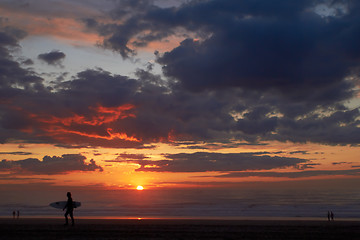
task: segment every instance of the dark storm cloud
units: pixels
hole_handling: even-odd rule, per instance
[[[232,119],[228,114],[226,110],[226,99],[217,99],[216,97],[206,94],[196,94],[173,90],[161,85],[163,82],[158,76],[143,72],[137,74],[141,81],[117,75],[112,75],[103,71],[88,70],[78,74],[77,78],[71,81],[63,83],[59,86],[59,102],[54,104],[58,105],[63,101],[71,101],[72,105],[70,106],[69,113],[75,112],[89,117],[93,114],[88,106],[96,106],[97,104],[108,108],[120,106],[124,104],[130,104],[134,106],[134,109],[129,109],[129,113],[134,114],[134,117],[120,118],[112,123],[96,126],[89,126],[83,125],[83,131],[87,132],[92,129],[93,133],[101,134],[106,137],[106,128],[110,127],[115,131],[125,131],[128,136],[133,136],[145,143],[161,141],[168,141],[172,137],[175,139],[185,138],[196,139],[207,138],[212,138],[219,134],[225,134],[223,127],[218,124],[226,124],[231,127]],[[132,146],[142,145],[133,141]],[[213,112],[217,112],[217,116],[213,116]],[[73,124],[74,129],[80,127]],[[58,113],[65,113],[61,111]]]
[[[2,27],[0,22],[0,46],[3,57],[8,57],[9,55],[9,51],[8,47],[15,48],[15,47],[19,47],[18,41],[24,38],[28,34],[24,31],[13,27],[6,26]]]
[[[120,122],[132,110],[126,105],[123,109],[118,105],[128,104],[132,95],[136,90],[137,85],[135,80],[127,80],[127,78],[119,76],[113,77],[107,73],[92,71],[79,73],[79,78],[75,81],[63,83],[57,87],[58,91],[54,93],[47,90],[39,91],[10,88],[4,88],[7,94],[2,96],[5,104],[12,100],[9,104],[0,105],[3,113],[0,118],[0,124],[4,133],[1,135],[4,141],[10,138],[16,138],[23,139],[29,142],[45,142],[63,145],[108,146],[115,146],[132,147],[141,145],[141,143],[118,139],[114,137],[120,130],[123,134],[124,130],[122,126],[111,125],[107,124],[119,119]],[[11,90],[15,96],[10,96]],[[131,93],[127,94],[128,89]],[[123,112],[124,116],[120,116]]]
[[[17,131],[17,126],[24,126],[29,124],[22,118],[23,114],[17,109],[17,97],[22,96],[26,98],[28,96],[28,92],[40,92],[44,90],[44,86],[42,84],[43,79],[38,76],[32,71],[21,68],[20,63],[14,61],[11,55],[11,51],[15,48],[19,48],[18,42],[21,38],[26,36],[26,32],[10,27],[0,27],[0,143],[5,143],[9,138],[20,139],[24,136],[22,133]]]
[[[359,66],[360,49],[356,43],[359,39],[360,19],[356,14],[359,3],[350,2],[342,3],[349,9],[346,14],[339,16],[323,17],[311,10],[319,3],[325,1],[293,1],[279,0],[270,2],[265,0],[251,1],[213,0],[211,1],[191,1],[178,7],[162,8],[153,5],[148,1],[131,2],[127,1],[120,1],[119,8],[112,13],[113,17],[124,20],[121,24],[104,24],[100,26],[88,20],[93,28],[96,25],[99,32],[107,37],[104,42],[104,46],[120,52],[124,57],[134,54],[136,49],[131,49],[130,45],[147,45],[150,41],[160,40],[174,34],[175,28],[181,28],[199,35],[202,40],[186,39],[177,48],[158,56],[158,62],[163,65],[163,70],[165,74],[178,80],[182,86],[191,91],[201,91],[205,89],[217,89],[235,87],[259,91],[275,91],[294,101],[307,99],[315,102],[343,100],[353,96],[352,84],[343,80],[350,74],[351,70]],[[270,129],[275,123],[268,123]],[[135,38],[136,44],[129,42]],[[310,88],[315,94],[309,94]],[[333,6],[328,2],[329,8]]]
[[[3,46],[7,46],[5,45],[12,46],[16,46],[17,44],[17,39],[10,35],[4,32],[0,32],[0,44]]]
[[[322,117],[316,114],[303,119],[298,120],[287,118],[283,118],[278,128],[278,135],[274,138],[283,142],[283,137],[291,141],[298,142],[305,142],[310,139],[313,141],[328,144],[339,144],[340,142],[344,144],[356,144],[360,142],[360,138],[358,136],[360,133],[359,122],[359,112],[358,108],[353,110],[341,111],[337,111],[330,115],[331,116]]]
[[[62,52],[57,50],[47,53],[39,54],[37,58],[45,62],[50,65],[61,65],[61,63],[64,59],[67,56]]]
[[[199,152],[190,154],[185,153],[175,154],[166,154],[165,156],[168,160],[155,161],[145,160],[124,160],[120,162],[141,164],[141,167],[135,170],[137,171],[164,172],[196,172],[219,171],[234,171],[257,170],[267,170],[277,168],[294,167],[301,163],[307,162],[307,159],[281,157],[264,155],[264,153],[230,153],[226,154],[220,153]]]
[[[56,156],[51,157],[49,156],[45,156],[42,161],[34,158],[31,158],[23,160],[14,161],[2,160],[0,163],[0,171],[8,171],[17,173],[22,174],[30,174],[47,175],[62,174],[77,171],[94,171],[96,170],[103,171],[102,167],[97,165],[94,160],[90,160],[90,164],[85,162],[86,158],[80,154],[65,154],[60,157]]]
[[[304,1],[298,10],[291,13],[291,17],[268,11],[265,7],[258,12],[249,7],[248,18],[235,14],[234,9],[240,9],[236,1],[208,1],[200,5],[205,6],[211,3],[220,7],[222,15],[202,14],[209,17],[201,23],[212,35],[203,41],[185,40],[178,47],[158,58],[158,62],[163,65],[164,72],[167,76],[176,78],[186,88],[193,91],[200,91],[206,89],[213,89],[235,87],[259,91],[278,91],[283,95],[294,101],[300,98],[308,98],[314,101],[323,101],[329,98],[333,101],[346,99],[352,95],[351,89],[352,85],[344,81],[345,77],[349,75],[351,70],[359,65],[360,52],[358,52],[356,45],[348,46],[344,42],[356,40],[359,29],[359,19],[350,17],[327,19],[305,10],[310,1]],[[285,7],[284,1],[271,2],[275,9]],[[257,1],[260,6],[265,6],[267,1]],[[218,11],[214,8],[206,9],[210,13]],[[195,4],[188,8],[195,9],[199,6]],[[310,88],[315,94],[308,94]],[[285,5],[291,5],[293,1]]]
[[[142,148],[147,144],[177,140],[205,141],[207,148],[220,148],[228,146],[236,147],[237,143],[229,142],[228,139],[245,140],[257,145],[261,140],[274,140],[300,142],[312,141],[328,144],[356,144],[360,142],[358,131],[359,110],[334,110],[334,113],[323,116],[313,113],[298,119],[277,115],[281,112],[274,100],[270,101],[266,97],[256,100],[241,91],[226,91],[193,93],[170,88],[158,77],[149,73],[138,74],[139,80],[113,74],[98,69],[81,72],[71,81],[63,82],[55,86],[55,92],[34,89],[24,90],[9,87],[4,89],[7,95],[2,96],[5,102],[12,98],[11,104],[2,105],[0,109],[3,113],[0,119],[3,143],[14,138],[21,139],[31,142],[46,142],[68,147],[79,146],[131,147]],[[121,133],[125,133],[127,137],[132,137],[138,141],[124,138],[120,139],[116,137]],[[232,110],[241,115],[237,117],[231,116]],[[219,143],[211,145],[214,140]],[[267,127],[269,122],[271,127]]]
[[[359,6],[357,2],[305,1],[290,1],[280,0],[268,2],[264,0],[250,1],[212,0],[210,1],[190,1],[178,7],[163,8],[153,5],[148,1],[131,2],[127,1],[119,1],[119,8],[111,13],[114,19],[122,19],[121,24],[102,24],[91,18],[86,21],[89,28],[96,30],[105,37],[104,46],[120,52],[123,57],[134,54],[137,46],[144,46],[153,41],[160,41],[182,29],[197,36],[199,40],[188,37],[177,47],[165,53],[156,53],[158,63],[162,65],[164,74],[174,81],[171,87],[175,95],[182,91],[183,96],[190,95],[187,90],[206,98],[213,93],[217,97],[206,100],[221,102],[215,110],[232,112],[235,120],[228,119],[222,114],[216,124],[207,120],[198,126],[194,112],[186,112],[187,119],[183,122],[193,124],[192,136],[197,136],[201,139],[221,138],[226,135],[240,139],[255,143],[261,140],[274,140],[300,142],[312,141],[327,144],[359,144],[359,109],[348,110],[343,104],[345,100],[350,100],[356,96],[355,86],[360,64],[360,53],[358,45],[360,25],[360,19],[356,13]],[[326,16],[316,13],[315,8],[320,3],[326,5],[333,13]],[[336,4],[342,4],[345,10],[340,11]],[[176,128],[179,132],[187,133],[186,129]],[[211,126],[211,130],[205,130],[205,126]],[[205,113],[206,109],[198,108]],[[136,44],[129,41],[135,39]],[[223,95],[228,94],[227,100]]]
[[[42,79],[33,72],[21,68],[20,64],[12,59],[11,52],[11,48],[15,47],[19,47],[18,41],[22,38],[26,36],[26,32],[13,28],[9,27],[0,28],[0,94],[0,103],[2,100],[6,101],[10,98],[18,94],[19,90],[14,87],[15,86],[26,89],[34,89],[41,90],[43,86],[42,85]]]
[[[177,7],[162,8],[158,6],[153,5],[151,1],[132,1],[124,0],[118,2],[118,8],[111,12],[111,16],[115,19],[119,19],[124,20],[122,24],[98,24],[95,19],[85,19],[84,21],[89,28],[96,28],[103,35],[109,35],[104,42],[105,46],[118,51],[126,58],[128,53],[133,53],[133,49],[129,48],[128,44],[138,45],[143,46],[154,40],[160,40],[170,35],[175,34],[175,28],[179,27],[187,29],[191,31],[215,31],[215,25],[220,28],[219,24],[227,24],[229,19],[236,17],[241,18],[249,14],[271,16],[279,15],[284,16],[290,16],[304,9],[307,5],[309,1],[303,1],[296,3],[285,1],[277,1],[269,3],[265,1],[190,1]],[[128,42],[136,35],[136,42]]]
[[[97,31],[100,35],[105,36],[105,38],[102,44],[105,48],[109,48],[118,52],[122,55],[123,58],[127,58],[135,55],[137,50],[130,48],[129,43],[137,47],[141,47],[146,46],[149,42],[163,39],[174,32],[168,27],[172,27],[168,23],[160,21],[148,21],[145,17],[150,10],[158,11],[159,7],[154,6],[151,1],[144,0],[138,1],[121,0],[117,2],[118,7],[111,11],[110,16],[115,20],[121,20],[124,24],[114,24],[116,23],[107,24],[99,23],[96,19],[90,18],[84,18],[83,21],[89,29]],[[135,40],[131,42],[129,41],[135,36],[137,36]],[[142,33],[143,31],[147,31],[151,31],[147,33]]]
[[[299,142],[314,142],[326,144],[347,144],[356,145],[360,143],[360,110],[345,108],[343,100],[350,100],[353,94],[354,83],[343,78],[351,66],[357,65],[356,44],[349,40],[356,37],[356,14],[352,11],[341,17],[323,18],[307,10],[310,5],[309,1],[293,2],[276,0],[270,4],[263,1],[219,1],[193,1],[180,7],[160,8],[152,5],[147,1],[119,1],[124,7],[112,13],[115,20],[121,19],[122,24],[110,25],[87,19],[88,27],[99,31],[109,41],[111,36],[125,54],[129,39],[137,39],[138,43],[145,44],[176,32],[176,26],[199,34],[200,41],[188,38],[176,48],[164,54],[157,54],[166,75],[177,80],[164,79],[148,70],[137,70],[134,78],[110,73],[100,69],[89,69],[72,76],[63,75],[61,79],[52,82],[51,88],[45,86],[41,77],[31,70],[22,68],[11,56],[10,47],[19,47],[18,41],[25,34],[8,28],[0,30],[0,86],[0,144],[16,140],[32,143],[46,143],[69,147],[91,147],[98,146],[122,148],[143,148],[158,142],[174,143],[191,141],[200,145],[189,144],[190,149],[202,147],[209,149],[239,146],[237,142],[246,140],[250,144],[260,144],[264,141],[273,140]],[[336,39],[333,28],[336,24],[339,31]],[[286,14],[279,10],[283,7],[290,9]],[[116,41],[116,37],[124,37],[123,42]],[[257,65],[259,71],[255,71],[251,64]],[[334,75],[333,70],[342,73]],[[350,49],[340,51],[345,46]]]
[[[232,178],[253,177],[253,176],[260,177],[269,177],[290,178],[303,178],[321,176],[338,176],[343,175],[354,176],[358,176],[360,173],[360,169],[351,169],[349,170],[313,170],[309,171],[287,172],[237,172],[229,173],[217,176],[217,177],[222,178]]]

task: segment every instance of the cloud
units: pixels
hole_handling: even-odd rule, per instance
[[[266,141],[312,142],[335,145],[358,145],[360,141],[360,109],[346,107],[347,102],[354,99],[355,81],[344,77],[352,73],[357,74],[354,68],[358,65],[356,46],[353,41],[357,27],[356,15],[351,8],[345,15],[333,17],[322,17],[308,9],[312,1],[291,2],[280,0],[270,4],[260,0],[254,5],[253,1],[214,1],[196,1],[174,7],[162,8],[145,1],[120,1],[119,6],[111,14],[116,24],[88,20],[88,27],[110,40],[111,36],[126,55],[126,48],[133,50],[129,44],[130,39],[146,44],[160,40],[164,40],[165,36],[176,35],[178,28],[185,29],[185,40],[177,47],[165,53],[158,53],[157,58],[168,78],[164,78],[148,70],[138,70],[132,77],[110,73],[98,68],[87,69],[72,76],[65,75],[58,81],[46,82],[33,70],[24,68],[12,57],[10,48],[19,47],[19,40],[26,36],[25,32],[9,27],[0,28],[0,118],[0,144],[18,140],[25,143],[45,143],[69,147],[87,147],[142,148],[161,142],[177,144],[177,141],[193,143],[181,147],[198,148],[203,146],[208,149],[235,147],[240,140],[246,144],[262,144]],[[64,52],[54,51],[62,55],[52,59],[62,61]],[[200,40],[189,37],[196,32]],[[278,9],[290,9],[285,14]],[[336,25],[340,34],[334,34]],[[123,36],[123,42],[115,39]]]
[[[238,172],[228,173],[216,176],[216,177],[221,178],[232,178],[253,177],[267,177],[288,178],[304,178],[322,176],[338,176],[343,175],[352,176],[356,176],[360,174],[360,169],[351,169],[349,170],[313,170],[309,171],[287,172]]]
[[[153,41],[157,41],[176,34],[174,29],[181,28],[199,35],[200,40],[188,38],[181,42],[179,46],[163,54],[157,54],[157,61],[162,65],[165,75],[180,85],[175,88],[196,92],[221,91],[231,94],[229,89],[238,88],[237,97],[227,99],[232,102],[244,102],[244,104],[225,106],[242,117],[236,120],[237,137],[253,142],[260,138],[284,141],[285,138],[295,142],[304,142],[308,140],[328,144],[355,144],[359,142],[357,117],[349,119],[345,115],[359,116],[358,109],[348,110],[342,106],[344,101],[354,98],[356,93],[354,89],[357,82],[347,78],[358,75],[356,69],[359,65],[359,53],[355,40],[359,22],[354,9],[358,9],[358,4],[352,2],[348,12],[333,17],[324,17],[310,10],[318,3],[314,1],[291,2],[287,1],[277,1],[270,4],[266,1],[222,1],[195,1],[176,7],[163,8],[144,2],[131,4],[126,1],[121,2],[118,12],[114,11],[115,17],[125,20],[118,24],[91,24],[101,33],[110,35],[104,42],[105,46],[119,52],[125,57],[134,53],[136,49],[131,48],[130,39],[135,39],[145,45]],[[335,115],[341,115],[347,123],[339,125]],[[325,112],[330,111],[330,118]],[[324,115],[317,114],[323,110]],[[330,125],[324,127],[325,122]]]
[[[18,62],[14,61],[11,54],[13,50],[21,46],[17,42],[27,35],[25,32],[11,27],[5,26],[7,27],[0,27],[0,62],[1,60],[0,69],[0,111],[6,108],[6,103],[10,102],[19,95],[23,93],[23,90],[28,91],[42,91],[45,87],[42,85],[43,79],[39,77],[36,73],[30,70],[23,69]],[[0,137],[0,142],[2,142],[2,137]],[[12,125],[10,122],[8,124]]]
[[[121,161],[122,160],[143,160],[149,158],[143,154],[134,154],[122,153],[120,154],[119,154],[115,161],[117,160]]]
[[[131,44],[138,47],[146,46],[150,41],[159,40],[170,35],[167,31],[163,31],[163,24],[155,24],[151,21],[146,21],[143,16],[147,14],[149,9],[159,9],[150,1],[137,1],[119,0],[116,8],[110,13],[112,18],[116,20],[115,23],[102,23],[93,18],[84,18],[84,22],[89,29],[97,31],[104,39],[102,43],[102,46],[119,52],[124,59],[136,55],[136,50],[132,49],[129,45],[130,40],[135,36],[139,35]],[[150,30],[150,34],[141,34],[139,33],[147,31]],[[118,21],[123,22],[123,24],[117,24]],[[156,32],[155,27],[160,30]]]
[[[302,1],[302,3],[290,3],[286,1],[271,2],[272,7],[267,9],[267,1],[257,1],[258,8],[252,5],[251,1],[244,1],[240,4],[235,1],[208,1],[191,4],[177,10],[188,12],[186,20],[198,23],[197,28],[205,29],[211,36],[202,41],[197,41],[190,38],[185,40],[176,48],[158,57],[158,62],[163,65],[163,70],[166,76],[177,79],[184,88],[193,91],[202,91],[206,89],[218,89],[234,87],[262,92],[273,91],[278,92],[290,101],[306,100],[317,101],[327,100],[330,96],[333,101],[345,100],[353,95],[352,89],[353,85],[345,80],[351,70],[359,65],[358,57],[360,53],[355,45],[350,45],[346,51],[345,42],[355,40],[355,29],[358,29],[358,19],[349,16],[339,19],[326,19],[306,10],[314,1]],[[274,9],[284,9],[286,5],[291,6],[286,14]],[[177,14],[169,10],[168,14],[177,20]],[[202,10],[201,16],[209,16],[201,19],[197,14]],[[315,95],[307,94],[310,87]]]
[[[3,1],[0,3],[0,7],[5,10],[9,12],[17,13],[22,15],[27,14],[39,15],[44,16],[48,18],[53,17],[72,17],[74,18],[80,15],[94,15],[99,13],[99,8],[108,8],[112,6],[111,2],[109,3],[106,1],[100,4],[98,1],[93,0],[89,0],[85,3],[80,1],[76,2],[64,0],[56,1],[49,4],[49,2],[45,0],[23,0],[17,1]]]
[[[45,62],[49,65],[56,65],[61,66],[62,61],[64,60],[66,56],[63,52],[56,50],[55,50],[48,53],[39,54],[37,58]]]
[[[213,98],[206,95],[197,95],[180,92],[169,93],[169,88],[158,85],[156,76],[142,76],[141,81],[118,75],[114,75],[101,70],[88,70],[80,73],[71,81],[63,82],[55,86],[56,92],[43,91],[43,92],[19,91],[27,94],[17,95],[16,108],[11,104],[4,109],[5,114],[1,121],[5,129],[17,130],[23,134],[41,141],[48,141],[60,144],[66,144],[118,147],[141,147],[145,144],[173,139],[191,137],[200,138],[197,134],[210,137],[206,130],[200,127],[205,119],[212,126],[208,125],[209,129],[217,129],[217,122],[223,122],[222,117],[227,121],[231,119],[226,112],[219,114],[217,118],[212,117],[211,111],[219,112],[224,104]]]
[[[0,182],[1,180],[8,181],[20,181],[18,182],[23,181],[55,181],[55,179],[47,178],[36,178],[24,177],[18,178],[20,177],[14,177],[10,175],[6,175],[0,174]]]
[[[22,64],[27,65],[33,65],[34,64],[33,60],[29,59],[25,59],[27,60],[22,61]]]
[[[20,151],[20,152],[18,151],[16,152],[0,152],[0,155],[32,155],[32,153],[30,152],[24,152]]]
[[[316,163],[307,163],[305,164],[301,164],[296,167],[300,170],[304,170],[307,169],[314,168],[314,166],[318,166],[322,164]]]
[[[164,155],[168,160],[153,161],[149,160],[117,160],[117,162],[132,163],[140,164],[140,167],[135,171],[154,172],[197,172],[220,171],[234,171],[257,170],[266,170],[278,168],[294,167],[301,163],[307,162],[307,159],[281,157],[275,156],[271,157],[262,152],[256,153],[230,153],[226,154],[220,153],[200,152],[190,154],[186,153],[172,154],[166,154]]]
[[[356,144],[360,142],[358,125],[359,109],[348,110],[344,107],[327,105],[316,107],[310,107],[294,115],[286,109],[297,109],[298,103],[283,102],[275,96],[266,95],[257,100],[258,95],[246,94],[239,90],[208,91],[197,93],[182,91],[170,85],[157,76],[147,72],[140,72],[137,79],[111,74],[100,69],[82,71],[71,80],[62,82],[54,86],[54,91],[48,91],[42,83],[42,79],[33,77],[39,81],[37,85],[24,82],[29,87],[25,89],[13,88],[10,82],[2,87],[4,104],[0,110],[3,114],[0,120],[3,142],[16,138],[31,142],[45,142],[65,146],[82,146],[131,147],[142,148],[146,144],[160,142],[183,141],[203,142],[208,147],[235,146],[227,139],[244,140],[254,144],[261,144],[261,141],[276,140],[283,141],[304,142],[308,141],[329,144]],[[18,72],[13,74],[20,77],[15,79],[21,84],[21,77],[28,78],[31,73],[17,66]],[[317,112],[322,111],[330,111],[322,115]],[[8,74],[8,79],[13,81],[12,75]],[[192,143],[188,147],[195,147]]]
[[[60,157],[56,156],[51,157],[46,155],[41,161],[34,158],[30,158],[22,160],[14,161],[2,160],[0,163],[0,171],[9,171],[14,173],[21,174],[49,175],[62,174],[77,171],[94,171],[96,170],[103,171],[102,167],[97,165],[94,160],[90,160],[90,164],[85,162],[86,158],[80,154],[65,154]]]
[[[97,17],[103,15],[103,13],[114,7],[114,3],[111,1],[101,1],[89,0],[85,2],[77,1],[78,2],[62,0],[49,3],[47,0],[25,0],[23,1],[2,1],[0,4],[0,13],[5,19],[9,19],[12,25],[25,30],[31,35],[49,36],[52,38],[60,39],[69,41],[75,44],[79,42],[86,45],[94,44],[99,40],[99,36],[86,30],[84,24],[79,19],[90,17]]]
[[[360,128],[358,127],[359,121],[358,117],[360,112],[357,108],[353,110],[349,110],[337,111],[329,116],[320,117],[317,113],[304,119],[299,119],[299,120],[287,118],[282,119],[278,129],[278,134],[275,138],[282,141],[280,138],[285,137],[291,141],[306,142],[308,138],[313,141],[328,144],[336,144],[340,142],[344,144],[356,144],[360,142],[360,139],[356,135],[360,133]]]
[[[200,40],[189,37],[180,43],[178,47],[158,56],[157,60],[163,67],[165,75],[176,80],[185,88],[191,91],[202,91],[209,89],[239,88],[256,91],[276,92],[291,101],[307,100],[316,102],[344,100],[354,96],[354,83],[345,80],[359,64],[360,51],[356,42],[359,26],[356,11],[359,7],[358,3],[341,3],[348,11],[326,17],[312,11],[319,1],[309,0],[300,2],[281,0],[269,3],[267,0],[251,1],[211,0],[213,1],[191,1],[176,7],[161,8],[146,1],[139,1],[135,3],[128,1],[119,1],[119,7],[112,12],[113,18],[122,20],[118,23],[102,24],[93,19],[88,19],[89,27],[96,30],[105,37],[103,45],[120,53],[124,58],[136,54],[136,46],[141,46],[176,35],[179,29],[185,29],[186,35],[197,35]],[[308,89],[312,89],[315,94],[308,94]]]
[[[289,154],[301,154],[305,155],[309,154],[308,151],[291,151],[293,152],[289,152]]]
[[[352,162],[332,162],[332,165],[339,165],[348,164],[352,164]]]
[[[131,162],[134,161],[134,162],[139,161],[147,161],[146,159],[150,158],[144,154],[137,154],[121,153],[122,154],[118,154],[117,158],[114,160],[105,160],[105,162],[116,163],[121,163],[131,161]]]

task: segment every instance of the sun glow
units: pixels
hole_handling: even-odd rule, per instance
[[[144,188],[144,187],[139,185],[139,187],[138,185],[136,189],[140,191],[145,189]]]

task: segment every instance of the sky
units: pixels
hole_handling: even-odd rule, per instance
[[[66,200],[66,192],[72,191],[74,200],[83,202],[78,215],[127,216],[215,216],[219,217],[262,216],[321,216],[331,208],[343,217],[360,217],[358,185],[360,181],[360,96],[359,92],[360,48],[360,2],[353,0],[309,0],[299,1],[277,0],[138,0],[0,0],[0,193],[0,215],[8,215],[15,207],[28,215],[56,215],[55,210],[47,207],[50,202]],[[144,191],[135,190],[138,185],[144,186]]]

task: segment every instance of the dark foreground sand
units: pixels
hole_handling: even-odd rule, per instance
[[[360,222],[340,221],[331,222],[321,221],[261,221],[209,220],[153,220],[149,219],[139,220],[110,220],[78,219],[75,227],[67,226],[63,226],[63,219],[0,219],[0,239],[34,239],[38,240],[45,239],[70,239],[74,240],[81,239],[259,239],[263,240],[268,239],[284,239],[288,240],[297,239],[314,239],[318,240],[325,239],[327,240],[332,239],[360,239]]]

